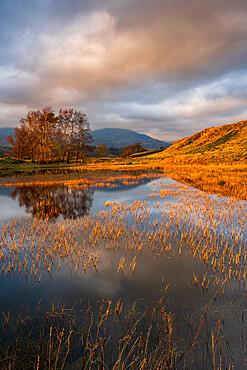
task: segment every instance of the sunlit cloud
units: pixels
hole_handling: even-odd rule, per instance
[[[0,55],[0,101],[5,112],[13,106],[13,115],[8,113],[8,120],[3,119],[6,113],[0,113],[0,126],[15,125],[17,113],[50,105],[56,109],[60,107],[72,106],[87,112],[92,128],[114,127],[131,128],[137,131],[173,140],[212,125],[218,125],[244,118],[247,96],[245,89],[247,77],[246,67],[247,47],[247,26],[245,21],[247,14],[247,3],[243,0],[229,1],[175,0],[143,0],[141,8],[139,1],[71,1],[70,6],[64,1],[36,1],[30,7],[28,1],[23,1],[22,6],[16,1],[9,4],[0,5],[0,25],[2,37]]]

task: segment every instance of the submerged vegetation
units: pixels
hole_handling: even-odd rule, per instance
[[[133,173],[124,163],[117,171],[113,164],[104,164],[107,171],[89,171],[66,173],[49,173],[1,179],[2,185],[11,189],[11,199],[18,198],[20,202],[33,217],[10,219],[1,225],[0,245],[1,283],[10,287],[14,283],[21,287],[21,281],[31,293],[30,300],[23,304],[23,299],[12,305],[6,302],[1,305],[3,334],[1,338],[0,359],[1,368],[70,369],[119,369],[208,368],[219,369],[246,366],[246,247],[247,237],[246,170],[243,165],[235,166],[233,171],[229,166],[200,168],[183,165],[176,172],[173,167],[159,167],[159,172],[144,170],[144,164],[140,162]],[[98,189],[126,190],[145,183],[147,195],[144,199],[128,201],[108,198],[94,213],[89,214],[94,191]],[[69,295],[60,295],[61,285],[68,285]],[[184,182],[178,183],[166,176],[172,175],[174,179]],[[85,212],[71,212],[74,208]]]

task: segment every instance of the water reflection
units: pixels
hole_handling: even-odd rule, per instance
[[[94,189],[90,188],[70,188],[67,186],[61,184],[57,185],[39,185],[16,187],[10,194],[11,199],[18,200],[20,207],[25,207],[26,214],[27,213],[40,218],[47,217],[52,218],[56,218],[61,215],[66,219],[68,218],[73,219],[89,214],[93,199]]]
[[[239,250],[244,250],[245,230],[244,226],[246,203],[230,202],[226,199],[203,195],[199,192],[176,184],[170,179],[135,178],[135,177],[86,178],[88,185],[81,181],[74,183],[24,186],[0,190],[0,194],[14,204],[13,198],[27,213],[37,216],[76,218],[93,211],[107,210],[90,218],[71,222],[47,222],[43,220],[33,222],[31,217],[9,224],[4,230],[3,248],[1,252],[0,299],[1,325],[0,344],[11,343],[15,346],[20,317],[26,317],[19,337],[29,338],[32,348],[39,339],[41,331],[49,338],[44,340],[45,349],[50,341],[49,333],[58,333],[61,327],[69,332],[72,322],[74,330],[78,329],[73,338],[73,353],[68,361],[80,360],[83,348],[77,346],[85,332],[91,335],[90,347],[98,348],[98,332],[102,330],[102,338],[111,338],[105,353],[106,361],[112,369],[112,360],[116,361],[118,344],[134,333],[130,346],[135,352],[135,342],[140,339],[151,354],[158,344],[174,342],[174,347],[184,362],[173,368],[212,368],[212,351],[222,368],[231,363],[242,369],[246,363],[244,349],[240,346],[247,341],[243,335],[246,324],[244,314],[246,307],[246,295],[241,283],[229,279],[233,272],[219,271],[222,265],[227,270],[228,256],[231,264],[235,256],[237,277],[246,272],[238,254],[234,256],[235,242],[237,250],[238,238],[242,239]],[[159,335],[169,322],[167,316],[170,321],[170,339]],[[104,208],[105,203],[116,199],[119,204]],[[103,311],[102,307],[110,302],[113,308]],[[103,319],[108,317],[103,329],[99,329]],[[123,271],[119,270],[120,261],[124,258]],[[221,253],[227,262],[221,265]],[[137,206],[135,201],[145,201],[145,206],[141,203]],[[135,258],[136,266],[133,270],[131,264]],[[144,342],[149,336],[149,348]],[[28,356],[37,358],[36,353]],[[212,349],[214,337],[216,346]],[[234,229],[238,232],[236,239]],[[119,235],[113,231],[119,230]]]
[[[56,218],[61,215],[65,219],[75,219],[89,214],[92,209],[93,200],[95,197],[96,211],[102,208],[110,195],[105,195],[102,193],[111,194],[117,193],[122,198],[124,193],[129,194],[131,189],[134,199],[139,199],[138,196],[142,199],[144,195],[140,192],[136,193],[134,189],[141,185],[145,185],[157,179],[157,175],[140,175],[138,178],[138,173],[133,173],[127,176],[120,175],[103,178],[86,178],[86,182],[82,179],[78,179],[70,184],[57,183],[37,184],[27,184],[17,185],[11,190],[0,187],[0,191],[6,199],[10,198],[18,203],[19,207],[25,209],[25,213],[41,218],[47,217],[52,218]],[[2,204],[2,209],[6,214],[7,205]],[[146,189],[147,197],[150,191]],[[12,203],[9,207],[13,207]]]

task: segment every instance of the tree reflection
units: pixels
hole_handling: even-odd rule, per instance
[[[13,199],[19,201],[20,208],[24,206],[27,213],[40,218],[48,217],[51,218],[56,218],[61,215],[65,219],[69,218],[74,219],[78,217],[82,217],[88,213],[92,205],[94,190],[91,188],[70,188],[61,184],[59,185],[39,185],[16,187],[9,196]]]

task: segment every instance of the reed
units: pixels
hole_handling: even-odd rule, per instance
[[[230,350],[227,322],[233,311],[237,318],[236,330],[239,334],[242,362],[246,365],[244,328],[245,324],[245,310],[228,301],[226,296],[234,298],[232,287],[237,285],[244,299],[246,290],[247,224],[246,185],[242,181],[245,175],[239,166],[234,176],[224,173],[224,180],[207,175],[191,170],[194,188],[184,184],[173,183],[166,185],[161,182],[159,188],[149,194],[149,201],[135,201],[131,203],[107,201],[103,210],[94,215],[74,220],[67,219],[62,222],[54,222],[44,213],[32,218],[14,219],[2,225],[0,231],[0,274],[5,279],[18,276],[40,285],[45,278],[56,276],[57,272],[65,268],[75,275],[99,269],[102,257],[106,252],[119,253],[121,258],[114,268],[118,275],[138,274],[140,256],[146,254],[151,258],[167,257],[200,261],[207,271],[200,275],[192,270],[188,287],[199,291],[205,303],[203,311],[192,310],[191,314],[181,320],[169,309],[168,291],[172,288],[166,281],[163,298],[153,303],[152,309],[140,310],[137,302],[126,308],[124,302],[107,299],[97,303],[77,304],[73,308],[54,304],[50,311],[42,312],[39,305],[31,318],[29,312],[17,316],[8,311],[2,313],[2,325],[6,339],[0,350],[0,368],[5,369],[27,368],[44,369],[81,368],[86,369],[153,369],[192,367],[198,363],[217,369],[232,366],[235,357],[238,364],[240,353],[232,354]],[[129,185],[141,180],[159,178],[165,175],[158,173],[129,175],[121,173],[103,176],[94,173],[91,179],[81,178],[68,179],[64,183],[70,187],[88,187],[115,186],[116,180]],[[227,189],[228,197],[212,196],[209,192],[224,195]],[[22,178],[15,186],[29,185]],[[229,188],[221,191],[226,183]],[[6,182],[5,186],[11,186],[12,182]],[[39,177],[36,183],[43,184]],[[223,302],[218,307],[215,302]],[[51,180],[45,179],[46,185]],[[208,173],[214,171],[213,166]],[[181,176],[187,171],[187,166]]]

